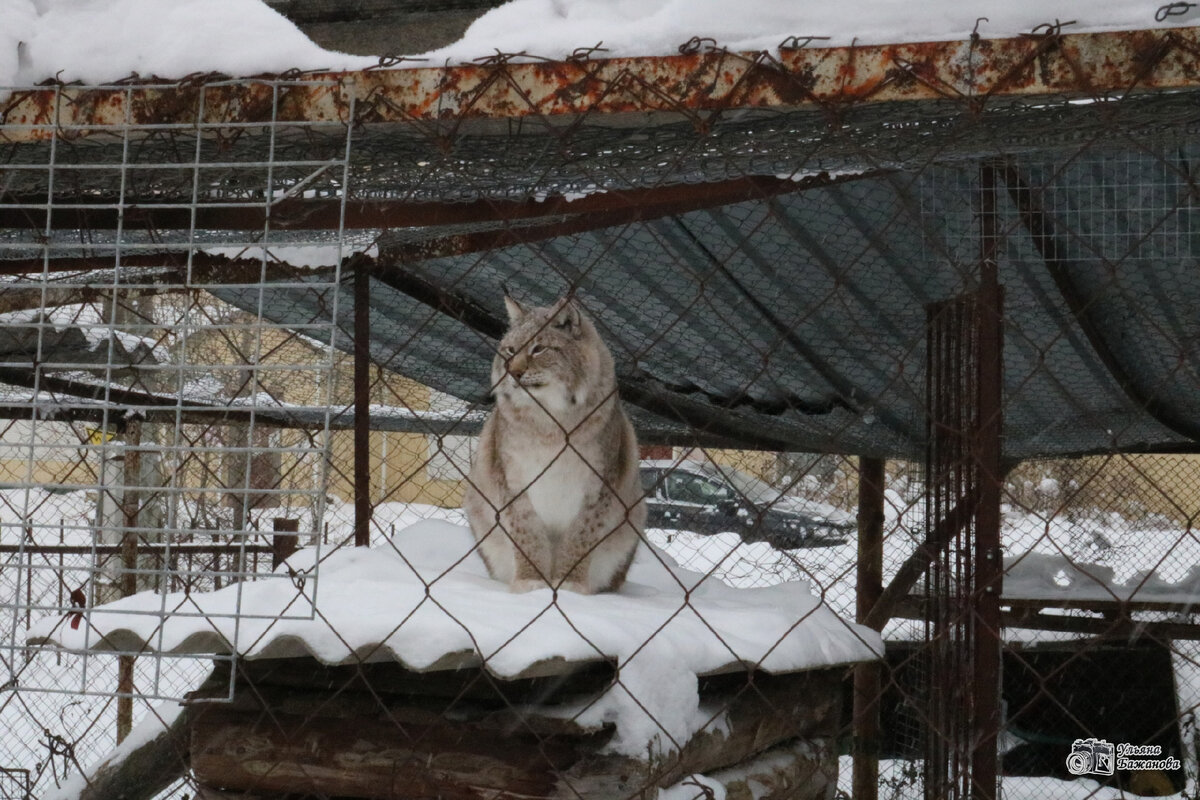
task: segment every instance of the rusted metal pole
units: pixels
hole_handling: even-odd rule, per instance
[[[371,511],[370,446],[370,336],[369,289],[370,273],[365,263],[357,262],[353,264],[354,274],[354,403],[355,407],[354,430],[355,547],[369,547]]]
[[[1002,295],[997,268],[996,167],[985,163],[980,170],[981,281],[976,317],[978,328],[977,422],[974,433],[977,438],[973,446],[978,502],[975,523],[973,615],[973,671],[972,778],[971,795],[974,800],[995,800],[997,794],[998,759],[997,744],[1001,724],[1001,657],[1002,649],[1000,599],[1003,575],[1000,542],[1000,506],[1003,475],[1001,452],[1003,369]]]
[[[581,114],[646,114],[675,109],[724,112],[737,108],[790,109],[904,101],[944,102],[946,98],[990,98],[1086,93],[1089,97],[1129,89],[1194,89],[1200,28],[1064,33],[1059,26],[1042,34],[990,39],[981,45],[975,37],[952,41],[780,48],[765,65],[760,53],[732,55],[724,50],[654,57],[496,63],[339,73],[313,73],[286,84],[286,103],[274,101],[278,81],[249,80],[235,84],[218,77],[216,87],[193,82],[107,88],[53,85],[16,94],[5,111],[6,142],[51,141],[57,131],[71,130],[73,139],[104,134],[106,127],[155,124],[196,125],[199,97],[221,98],[205,104],[201,114],[204,124],[234,123],[243,129],[280,122],[345,124],[354,112],[354,122],[403,123],[419,131],[440,122],[468,123],[477,119],[573,119]],[[347,86],[347,91],[329,91],[334,84]]]
[[[883,459],[863,457],[859,460],[858,512],[857,621],[863,623],[883,593],[883,549],[885,463]],[[855,666],[853,693],[853,750],[852,795],[855,800],[874,800],[878,797],[880,714],[883,663],[869,662]]]
[[[127,424],[124,434],[124,467],[122,502],[124,529],[121,541],[121,574],[119,585],[121,597],[127,597],[137,593],[138,533],[141,497],[136,488],[140,483],[140,453],[141,421],[134,420]],[[118,657],[117,742],[122,742],[129,734],[132,724],[135,656],[122,654]]]

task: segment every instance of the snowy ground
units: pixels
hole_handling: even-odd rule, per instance
[[[1044,515],[1005,506],[1001,533],[1006,567],[1005,596],[1056,599],[1131,599],[1186,603],[1200,598],[1200,537],[1158,516],[1132,522],[1116,514],[1083,516],[1071,520],[1066,513]],[[682,531],[648,530],[651,541],[694,570],[709,571],[735,587],[762,586],[790,580],[805,581],[840,617],[854,619],[857,543],[853,535],[841,545],[778,552],[765,543],[743,543],[734,532],[708,536]],[[885,506],[884,579],[885,586],[924,536],[925,523],[922,505],[889,490]],[[896,621],[885,630],[886,639],[910,638],[916,630],[905,621]],[[1069,634],[1008,631],[1015,638],[1070,638]]]
[[[1066,781],[1048,777],[1002,777],[999,800],[1134,800],[1140,796],[1109,787],[1087,778]],[[916,800],[923,797],[920,781],[920,764],[915,762],[880,760],[880,800]],[[846,755],[839,759],[839,790],[850,797],[852,759]],[[1184,794],[1165,795],[1163,800],[1190,800],[1191,796]]]
[[[80,760],[87,763],[112,746],[113,703],[109,697],[77,694],[80,687],[102,695],[115,689],[115,672],[106,656],[92,657],[86,673],[77,657],[44,653],[16,665],[25,687],[60,687],[62,694],[25,691],[0,695],[0,728],[19,734],[0,739],[0,766],[44,763],[48,751],[42,729],[79,738]],[[1150,518],[1134,524],[1116,516],[1068,519],[1064,514],[1045,519],[1035,514],[1006,509],[1003,534],[1007,556],[1038,553],[1043,565],[1067,564],[1066,557],[1110,569],[1109,583],[1127,582],[1154,567],[1163,582],[1182,580],[1200,560],[1200,547],[1191,535],[1161,519]],[[841,545],[779,552],[762,543],[745,544],[732,534],[705,536],[679,531],[651,530],[647,537],[679,563],[740,589],[775,586],[787,596],[792,619],[801,614],[797,582],[807,583],[843,619],[853,618],[855,540]],[[41,541],[57,542],[60,522],[66,543],[90,543],[93,499],[82,492],[52,494],[36,489],[0,490],[0,543],[12,543],[24,532],[25,519],[32,519]],[[914,505],[892,491],[887,499],[886,580],[913,548],[924,527],[919,503]],[[201,659],[181,657],[168,660],[139,659],[138,687],[155,687],[161,696],[180,696],[207,673],[208,663]],[[377,541],[394,534],[404,543],[404,529],[428,519],[462,525],[461,511],[417,504],[387,503],[376,507],[374,526]],[[1088,796],[1093,787],[1082,781],[1064,782],[1047,779],[1009,779],[1005,781],[1005,798]],[[331,545],[352,535],[352,507],[336,500],[327,507]],[[11,608],[5,626],[15,637],[23,637],[24,621],[10,584],[0,603]],[[400,548],[415,565],[423,560],[423,546],[411,542]],[[888,636],[901,639],[917,629],[910,623],[897,623]],[[33,596],[53,605],[54,584],[46,582]],[[138,702],[134,718],[145,717],[151,706]],[[23,658],[19,650],[3,650],[5,659]],[[464,576],[468,583],[488,580],[480,574]],[[903,784],[902,762],[897,762],[895,780]],[[754,604],[769,607],[780,605],[778,599]],[[1113,797],[1111,790],[1103,789],[1094,797]],[[1194,682],[1181,679],[1181,692]],[[1096,575],[1103,570],[1088,566],[1087,571]],[[675,721],[687,725],[686,712]],[[676,701],[663,697],[664,708]],[[1183,698],[1186,706],[1200,698]],[[441,532],[458,530],[447,525]]]

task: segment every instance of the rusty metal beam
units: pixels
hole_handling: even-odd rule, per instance
[[[40,277],[44,274],[57,274],[77,272],[110,271],[116,268],[161,269],[154,273],[140,273],[137,277],[138,285],[161,284],[164,291],[175,291],[194,286],[223,283],[241,283],[254,284],[312,275],[331,276],[334,265],[315,267],[294,266],[282,261],[269,261],[264,265],[262,258],[233,258],[193,249],[190,254],[183,251],[62,257],[6,259],[0,259],[0,276],[28,276],[30,283],[0,283],[0,294],[23,289],[33,289],[40,292]],[[96,279],[80,277],[78,281],[61,280],[62,285],[81,291],[111,292],[111,280],[106,278],[92,286],[86,284]],[[58,281],[48,282],[49,291],[56,291]]]
[[[856,588],[856,617],[858,622],[863,623],[883,592],[883,548],[885,517],[885,492],[886,464],[882,458],[859,458],[858,481],[858,556]],[[883,680],[883,663],[876,661],[856,664],[853,675],[852,754],[852,796],[857,800],[877,800],[879,796],[880,708]]]
[[[400,123],[447,135],[462,121],[540,116],[563,125],[575,124],[583,116],[669,112],[703,127],[709,123],[708,113],[732,109],[770,109],[944,99],[967,101],[979,108],[990,96],[1093,95],[1137,89],[1176,89],[1200,86],[1200,28],[1069,34],[1052,25],[1043,32],[1013,38],[782,50],[777,55],[711,50],[664,57],[519,63],[500,57],[488,63],[441,68],[385,69],[344,73],[312,73],[299,78],[206,81],[110,87],[52,86],[15,94],[0,112],[0,142],[47,140],[53,136],[80,137],[129,125],[233,126],[274,123]]]
[[[796,180],[750,177],[697,185],[679,185],[593,196],[596,202],[586,203],[581,207],[582,200],[571,202],[568,207],[572,213],[552,222],[547,220],[480,231],[385,245],[383,249],[389,259],[406,262],[483,252],[514,245],[540,242],[554,238],[667,217],[753,199],[763,199],[817,187],[825,187],[873,176],[879,173],[830,176],[823,172]]]
[[[579,221],[586,215],[597,219],[586,224],[588,229],[768,197],[863,177],[859,175],[832,177],[823,173],[794,181],[787,178],[751,176],[704,184],[680,184],[596,194],[574,199],[556,195],[539,200],[509,200],[487,199],[463,202],[388,200],[349,200],[343,209],[341,199],[288,199],[269,205],[270,226],[277,230],[393,229],[564,216]],[[0,205],[0,228],[35,230],[53,229],[116,230],[119,225],[124,229],[261,230],[268,219],[268,208],[262,203],[241,207],[176,205],[156,208],[153,204],[122,206],[114,198],[96,201],[93,208],[77,203],[48,212],[43,199],[8,197]]]

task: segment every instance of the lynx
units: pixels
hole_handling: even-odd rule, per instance
[[[548,586],[588,594],[618,589],[624,580],[645,523],[646,511],[638,473],[638,450],[634,431],[618,400],[612,356],[577,301],[567,297],[548,307],[525,307],[506,295],[509,329],[502,339],[491,370],[495,408],[484,425],[463,506],[490,574],[518,593]]]

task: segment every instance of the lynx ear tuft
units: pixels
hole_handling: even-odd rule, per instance
[[[526,309],[521,305],[510,295],[506,293],[504,296],[504,300],[510,324],[513,325],[517,324],[526,314]]]
[[[582,321],[580,308],[576,302],[568,296],[559,301],[552,324],[557,328],[567,331],[577,338],[582,335]]]

